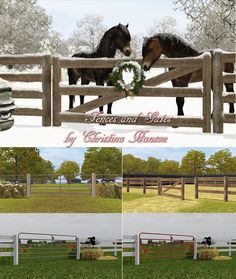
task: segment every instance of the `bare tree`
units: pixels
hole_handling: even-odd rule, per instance
[[[186,38],[190,40],[194,45],[200,49],[209,48],[222,48],[226,50],[233,51],[235,48],[236,26],[235,7],[235,0],[172,0],[176,6],[176,8],[185,12],[187,16],[191,21],[187,28]]]
[[[148,34],[150,36],[151,36],[157,33],[166,33],[164,32],[171,33],[177,33],[176,25],[177,23],[175,18],[169,16],[161,19],[156,18],[153,23],[153,25],[149,27]]]
[[[104,26],[103,21],[103,17],[98,15],[90,14],[86,14],[81,20],[77,22],[77,28],[69,38],[68,41],[70,54],[81,51],[94,51],[104,33],[107,28]]]

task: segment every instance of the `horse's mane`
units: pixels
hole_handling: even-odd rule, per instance
[[[169,57],[184,57],[197,56],[201,54],[203,52],[200,52],[194,47],[186,41],[182,39],[182,38],[175,34],[169,33],[159,33],[155,35],[151,38],[155,38],[157,37],[159,39],[162,49],[169,52]]]

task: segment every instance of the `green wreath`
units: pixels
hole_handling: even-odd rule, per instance
[[[126,96],[135,96],[139,95],[139,93],[143,86],[145,81],[145,77],[144,72],[142,68],[137,62],[133,61],[125,61],[115,67],[114,68],[111,74],[111,80],[116,90],[120,92]],[[132,82],[130,84],[126,84],[123,77],[123,72],[129,72],[133,71],[134,74]]]

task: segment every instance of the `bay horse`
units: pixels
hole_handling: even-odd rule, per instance
[[[102,58],[100,57],[114,58],[117,50],[119,50],[126,56],[130,56],[132,50],[130,45],[131,37],[128,28],[128,24],[123,26],[120,22],[118,25],[111,28],[105,32],[100,42],[96,48],[95,52],[81,52],[73,55],[72,57],[79,58]],[[68,68],[69,85],[77,84],[78,79],[81,77],[81,85],[88,85],[91,81],[96,83],[96,85],[104,86],[104,82],[107,82],[107,85],[113,85],[109,79],[109,75],[112,71],[112,69],[106,68],[83,68],[85,69]],[[73,108],[73,105],[75,98],[72,94],[69,97],[69,109]],[[107,113],[111,115],[112,102],[108,106]],[[84,96],[80,96],[80,104],[84,104]],[[100,106],[99,110],[102,114],[104,108]]]
[[[156,61],[160,58],[161,54],[163,54],[169,58],[194,57],[203,54],[203,51],[199,52],[199,51],[177,35],[169,33],[159,33],[151,37],[144,38],[142,49],[142,54],[143,58],[142,63],[144,71],[148,71]],[[180,77],[175,79],[171,80],[173,87],[187,87],[189,83],[194,82],[202,81],[202,71],[200,70]],[[176,97],[176,101],[178,110],[178,115],[184,115],[183,109],[184,103],[184,97]],[[232,73],[234,72],[234,63],[226,63],[224,69],[225,72]],[[226,83],[225,86],[227,92],[234,92],[234,88],[232,83]],[[234,104],[230,102],[229,107],[229,112],[234,114]],[[211,54],[213,50],[210,50]]]

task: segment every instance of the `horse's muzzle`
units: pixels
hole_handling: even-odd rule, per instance
[[[130,56],[131,52],[132,52],[130,47],[126,47],[123,49],[123,53],[127,56]]]

